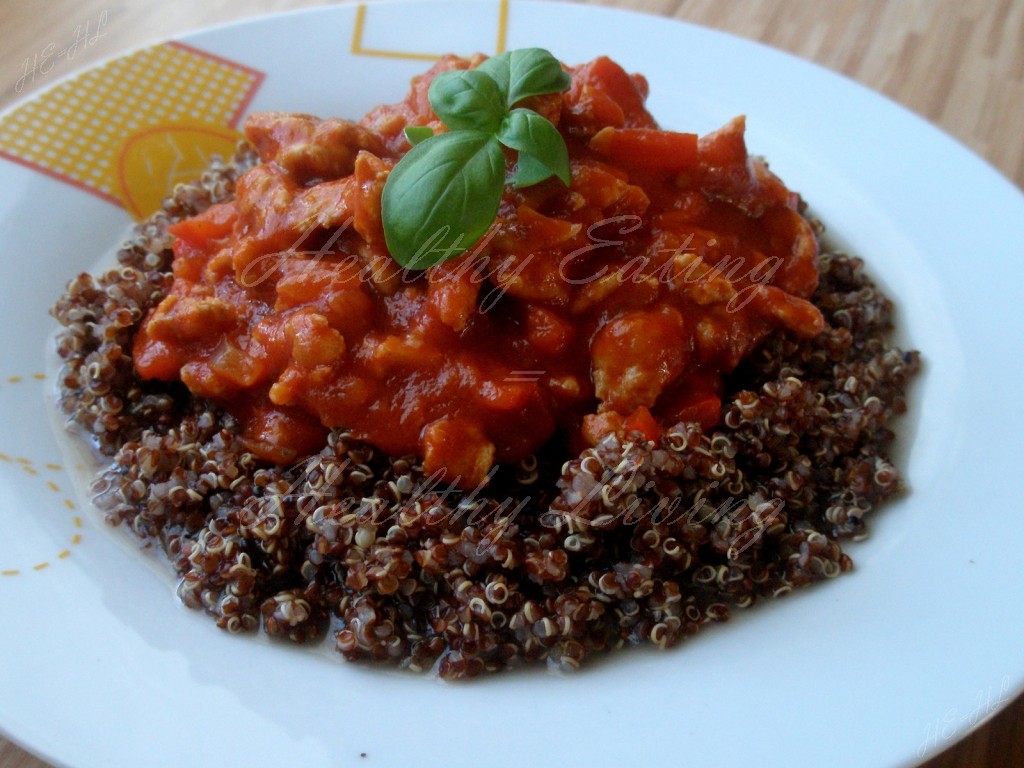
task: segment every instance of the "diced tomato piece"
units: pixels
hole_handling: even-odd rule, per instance
[[[133,361],[140,376],[145,379],[155,379],[170,381],[178,377],[182,363],[177,345],[172,345],[150,338],[148,332],[148,324],[144,321],[140,326],[133,343]]]
[[[674,424],[682,422],[699,424],[703,430],[708,431],[719,423],[721,408],[721,400],[715,393],[701,393],[682,398],[667,408],[663,415],[664,422]]]
[[[236,206],[233,202],[211,205],[206,211],[193,217],[176,222],[168,227],[168,232],[185,241],[196,248],[207,250],[212,243],[223,238],[232,233],[237,214]]]
[[[589,84],[582,83],[570,93],[571,114],[580,122],[594,130],[601,126],[621,126],[625,124],[625,115],[619,104],[606,94]]]
[[[607,57],[599,57],[577,69],[573,76],[574,84],[578,83],[582,86],[589,86],[591,91],[601,93],[616,103],[623,114],[624,124],[630,127],[654,127],[654,122],[644,105],[647,94],[647,82],[642,77],[631,76],[619,65]]]
[[[196,246],[189,241],[179,238],[174,241],[172,246],[173,252],[172,271],[175,279],[195,283],[200,281],[204,271],[210,261],[210,255],[205,249]]]
[[[612,160],[629,165],[661,169],[668,172],[676,173],[694,168],[698,160],[698,138],[696,134],[674,132],[651,129],[623,129],[607,127],[598,132],[590,141],[590,147],[599,154]]]
[[[745,140],[745,118],[741,116],[730,121],[721,128],[702,137],[699,142],[699,155],[700,161],[703,165],[714,168],[726,168],[732,166],[739,166],[745,168],[748,156]]]
[[[640,406],[633,411],[623,422],[623,430],[625,433],[634,432],[640,432],[648,441],[657,441],[661,434],[661,428],[650,412],[646,407]]]

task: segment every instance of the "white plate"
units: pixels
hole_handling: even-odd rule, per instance
[[[1024,570],[1020,566],[1019,440],[1024,428],[1019,399],[1024,196],[963,147],[899,107],[834,74],[759,45],[663,19],[575,5],[515,2],[503,21],[499,2],[477,0],[318,9],[233,25],[187,36],[193,48],[266,74],[248,107],[356,117],[376,103],[397,100],[427,62],[373,53],[494,52],[500,33],[509,48],[542,45],[573,64],[604,53],[650,78],[652,111],[667,127],[705,132],[740,112],[748,115],[748,145],[812,203],[835,237],[864,258],[898,300],[904,338],[923,351],[927,369],[913,392],[911,416],[902,424],[903,462],[913,492],[875,517],[869,541],[852,547],[854,573],[737,617],[668,653],[624,652],[566,678],[527,672],[455,685],[345,663],[335,656],[287,649],[219,632],[208,619],[177,605],[167,578],[146,567],[82,509],[48,424],[45,399],[53,380],[39,380],[53,323],[46,312],[73,272],[87,269],[120,238],[130,219],[118,206],[20,164],[0,159],[0,346],[0,572],[0,607],[0,727],[53,763],[75,766],[254,766],[629,765],[639,761],[710,766],[904,766],[943,750],[1024,686]]]

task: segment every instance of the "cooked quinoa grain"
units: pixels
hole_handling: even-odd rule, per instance
[[[53,311],[63,328],[56,347],[62,361],[60,408],[111,459],[92,485],[96,503],[111,524],[124,526],[143,543],[161,548],[178,574],[180,599],[231,632],[263,631],[296,644],[329,640],[346,659],[382,661],[416,671],[435,670],[449,680],[541,661],[561,671],[578,668],[588,655],[646,642],[667,649],[710,622],[726,621],[732,611],[851,570],[841,540],[865,536],[867,515],[902,488],[899,472],[888,459],[892,419],[905,411],[905,387],[919,369],[919,356],[888,344],[894,306],[865,275],[861,261],[837,252],[821,255],[821,283],[813,298],[828,324],[815,339],[800,340],[780,332],[770,338],[729,378],[719,427],[707,435],[694,424],[678,424],[653,443],[637,433],[621,438],[613,434],[568,462],[557,445],[499,472],[485,493],[453,490],[433,482],[416,456],[387,456],[336,428],[318,453],[289,466],[270,466],[245,450],[232,417],[177,385],[139,379],[131,362],[132,339],[145,313],[165,295],[171,282],[169,224],[231,197],[236,177],[255,162],[251,150],[243,147],[230,163],[216,163],[198,184],[179,187],[160,212],[140,225],[118,256],[118,267],[97,278],[84,274],[73,280]]]

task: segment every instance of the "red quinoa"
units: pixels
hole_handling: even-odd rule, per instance
[[[197,184],[179,187],[160,212],[140,225],[118,255],[119,267],[97,278],[81,274],[53,310],[63,327],[57,349],[64,362],[59,406],[109,460],[92,487],[107,520],[166,552],[179,578],[178,594],[188,607],[204,610],[229,632],[262,630],[295,643],[316,642],[328,634],[346,659],[384,661],[417,671],[435,667],[450,680],[542,660],[559,669],[575,668],[590,654],[649,641],[663,649],[755,601],[839,575],[853,566],[839,541],[865,535],[865,515],[902,489],[899,472],[888,459],[891,420],[905,410],[905,386],[919,368],[918,355],[888,345],[894,306],[865,275],[860,259],[826,251],[820,258],[821,283],[813,298],[829,326],[811,341],[776,333],[729,378],[719,427],[707,435],[690,423],[671,428],[657,443],[613,436],[563,464],[566,450],[557,440],[516,467],[502,467],[485,493],[454,490],[433,485],[415,456],[388,456],[336,429],[320,452],[289,467],[268,465],[244,450],[233,418],[174,384],[140,380],[131,364],[131,341],[143,316],[169,290],[171,251],[167,225],[231,197],[235,178],[255,161],[252,151],[243,147],[230,164],[217,163]]]

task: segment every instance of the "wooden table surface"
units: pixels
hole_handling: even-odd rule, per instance
[[[1024,182],[1024,0],[729,0],[605,0],[594,4],[636,9],[720,29],[775,46],[843,73],[892,98],[943,128],[990,162],[1021,189]],[[256,14],[322,4],[312,0],[266,0],[242,4],[219,0],[180,0],[158,3],[147,0],[45,0],[36,3],[0,0],[0,40],[5,54],[0,58],[0,109],[84,65],[137,46],[205,26]],[[1008,768],[1024,765],[1024,700],[1022,696],[976,732],[925,764],[925,768]],[[52,43],[59,49],[75,41],[76,29],[96,24],[102,13],[105,21],[101,37],[77,50],[74,62],[60,62],[47,73],[26,77],[28,62]],[[48,768],[46,764],[0,737],[0,768]]]

